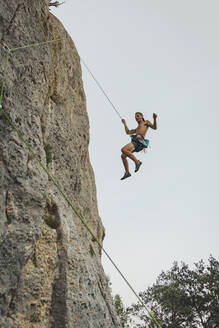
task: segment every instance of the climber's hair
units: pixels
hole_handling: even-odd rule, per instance
[[[136,112],[135,115],[137,114],[141,115],[141,116],[144,122],[145,120],[143,114],[140,112]]]

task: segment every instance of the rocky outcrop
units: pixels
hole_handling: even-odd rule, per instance
[[[45,328],[49,327],[60,328],[105,328],[120,327],[111,298],[109,286],[101,264],[101,250],[63,199],[53,184],[4,117],[0,111],[0,328]],[[3,108],[20,130],[37,155],[49,169],[64,191],[82,215],[101,243],[105,233],[97,208],[96,191],[93,171],[90,163],[88,150],[89,138],[89,124],[86,108],[86,101],[81,76],[80,59],[73,43],[61,24],[48,10],[48,0],[12,0],[0,2],[0,39],[10,48],[35,42],[54,39],[61,39],[61,41],[48,45],[19,50],[9,55],[9,64],[3,100]],[[0,45],[0,60],[2,64],[6,53]],[[1,81],[3,69],[1,64]]]

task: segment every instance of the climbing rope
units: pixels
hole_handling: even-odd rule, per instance
[[[15,51],[32,47],[37,46],[43,45],[60,41],[60,39],[56,40],[53,40],[42,42],[27,45],[11,49],[6,47],[4,48],[7,52],[5,57],[3,77],[1,86],[0,101],[0,109],[2,113],[8,122],[15,131],[21,140],[25,145],[30,152],[53,183],[66,202],[71,208],[76,215],[98,245],[102,250],[112,264],[128,286],[132,291],[148,314],[150,319],[153,321],[158,328],[162,328],[160,324],[152,312],[148,310],[148,309],[142,300],[129,282],[120,270],[111,257],[105,250],[102,245],[85,221],[85,220],[75,207],[50,172],[47,168],[42,162],[29,144],[23,136],[21,132],[12,121],[8,114],[7,114],[3,108],[2,103],[4,92],[6,77],[8,69],[8,58],[10,53]],[[115,108],[114,108],[119,116],[121,117]],[[108,97],[107,98],[111,103]],[[105,96],[106,95],[104,91]]]
[[[57,40],[52,40],[41,42],[30,44],[23,46],[15,48],[10,49],[10,52],[13,52],[18,50],[25,49],[32,47],[44,45],[52,43],[55,43],[62,40],[60,39],[55,39]]]
[[[119,112],[112,102],[107,94],[101,85],[95,77],[89,68],[86,64],[84,60],[80,57],[81,61],[87,70],[94,80],[97,85],[105,96],[112,107],[120,118],[121,120],[122,118]]]

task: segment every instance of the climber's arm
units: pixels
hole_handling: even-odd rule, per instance
[[[129,130],[125,120],[123,119],[122,118],[122,122],[124,125],[126,134],[130,135],[136,133],[136,129]]]
[[[153,125],[149,120],[145,121],[145,125],[146,125],[151,128],[155,130],[157,129],[157,119],[156,121],[157,117],[157,113],[156,115],[154,112],[153,117],[154,120]]]

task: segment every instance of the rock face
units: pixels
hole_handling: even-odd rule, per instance
[[[49,327],[60,328],[104,328],[121,327],[114,308],[107,279],[101,265],[101,250],[63,199],[53,184],[4,117],[0,110],[0,328],[45,328]],[[86,108],[86,101],[81,76],[80,59],[73,43],[61,24],[49,11],[47,0],[12,0],[0,2],[0,39],[10,48],[46,40],[62,39],[56,43],[20,50],[10,53],[5,89],[2,106],[38,156],[49,169],[64,191],[84,218],[101,243],[105,234],[97,209],[96,191],[93,171],[89,159],[88,147],[89,141],[89,124]],[[0,42],[1,80],[2,81],[3,64],[6,53]]]

